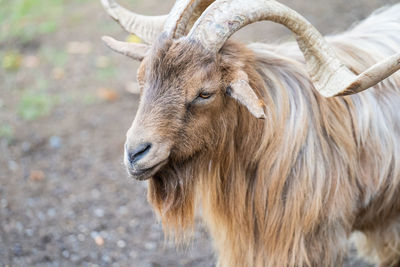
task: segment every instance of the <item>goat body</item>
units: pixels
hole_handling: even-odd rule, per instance
[[[399,264],[400,242],[400,74],[393,75],[373,88],[356,95],[334,98],[323,98],[315,91],[308,75],[305,71],[304,60],[295,42],[277,45],[253,44],[246,47],[229,40],[219,52],[231,66],[242,65],[256,94],[262,98],[266,107],[266,120],[256,120],[242,105],[231,105],[229,99],[224,104],[230,114],[215,121],[210,130],[216,139],[209,148],[199,152],[184,160],[171,160],[149,180],[149,199],[158,212],[165,227],[179,232],[192,224],[196,205],[201,206],[203,217],[212,234],[219,257],[218,266],[335,266],[341,264],[347,241],[352,232],[359,231],[364,234],[357,244],[374,261],[384,266]],[[380,10],[347,32],[327,38],[341,60],[356,74],[400,50],[400,4]]]

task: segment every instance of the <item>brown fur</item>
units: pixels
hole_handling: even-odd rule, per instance
[[[195,210],[201,207],[203,217],[212,234],[219,257],[218,266],[339,266],[342,262],[347,240],[352,231],[359,230],[365,233],[365,250],[376,252],[375,260],[383,266],[395,266],[400,260],[400,186],[400,74],[395,75],[368,91],[352,96],[325,99],[316,92],[305,70],[303,59],[295,44],[273,45],[254,45],[247,48],[235,42],[227,42],[217,55],[204,51],[195,43],[181,39],[173,42],[162,36],[142,65],[138,78],[144,89],[136,120],[143,121],[142,125],[156,129],[156,134],[172,144],[169,160],[149,181],[148,197],[160,217],[167,232],[174,232],[180,238],[193,226]],[[367,25],[368,20],[348,33],[329,38],[339,56],[354,72],[358,73],[396,51],[400,46],[400,15],[396,14],[396,26],[387,24],[387,31],[376,31]],[[244,70],[254,91],[265,103],[267,120],[257,120],[245,108],[227,95],[226,90],[238,70]],[[214,93],[213,100],[204,105],[193,101],[202,87]],[[390,12],[395,13],[400,10],[399,5],[370,18],[384,24]]]

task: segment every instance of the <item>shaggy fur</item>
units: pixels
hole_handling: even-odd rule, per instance
[[[160,217],[167,232],[175,232],[178,236],[192,227],[196,207],[201,207],[204,220],[212,234],[219,257],[217,266],[341,266],[349,235],[354,231],[365,233],[358,246],[382,266],[397,266],[400,260],[400,74],[395,74],[375,87],[356,95],[325,99],[316,92],[306,72],[302,56],[295,43],[275,45],[253,44],[246,47],[233,42],[227,42],[216,58],[204,52],[201,57],[193,51],[202,49],[193,44],[172,53],[176,46],[168,40],[160,40],[154,49],[152,58],[145,60],[139,72],[139,79],[143,85],[150,80],[157,80],[151,85],[160,89],[144,92],[142,103],[165,95],[165,88],[180,82],[200,68],[215,87],[225,89],[237,67],[244,69],[255,92],[265,102],[267,120],[257,120],[241,105],[226,95],[221,96],[215,106],[200,112],[210,120],[199,121],[195,132],[169,124],[179,120],[179,125],[189,125],[201,107],[181,106],[187,113],[180,112],[175,108],[166,115],[158,115],[168,120],[158,134],[169,136],[171,128],[176,130],[173,135],[178,141],[172,149],[169,162],[149,180],[148,196]],[[360,73],[368,67],[400,50],[400,4],[377,12],[348,32],[328,38],[342,61],[355,73]],[[170,85],[162,84],[176,76]],[[177,91],[168,95],[172,98],[179,95]],[[147,112],[139,110],[141,116]],[[163,101],[172,105],[173,101]]]

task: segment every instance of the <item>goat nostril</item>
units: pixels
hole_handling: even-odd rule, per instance
[[[151,143],[144,143],[142,144],[141,144],[134,149],[128,152],[129,154],[128,153],[130,163],[132,164],[136,162],[142,158],[148,153],[151,148]]]

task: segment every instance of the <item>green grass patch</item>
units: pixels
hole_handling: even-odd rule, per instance
[[[25,91],[21,97],[18,107],[18,114],[22,119],[27,120],[33,120],[49,115],[52,109],[58,101],[57,97],[51,95],[44,91]]]
[[[6,70],[11,71],[15,71],[19,69],[22,61],[22,57],[21,54],[16,51],[12,50],[13,51],[7,51],[4,55],[0,55],[2,59],[1,62],[1,67]]]
[[[116,68],[113,66],[111,65],[104,68],[98,68],[96,71],[96,78],[101,81],[106,81],[111,79],[115,77],[116,77],[117,71],[116,73]]]
[[[72,2],[79,3],[88,2],[88,0],[0,0],[0,43],[8,39],[17,39],[22,42],[29,42],[36,36],[42,34],[47,34],[56,31],[61,20],[62,15],[69,12],[64,12]]]
[[[4,139],[8,142],[11,142],[14,138],[14,131],[13,127],[9,124],[4,124],[0,125],[0,139]]]
[[[52,95],[47,92],[48,84],[48,80],[44,78],[38,78],[35,85],[30,89],[23,91],[17,108],[17,112],[20,117],[25,120],[33,120],[49,115],[53,107],[59,102],[59,97]]]
[[[63,7],[64,0],[0,0],[0,42],[12,38],[20,39],[23,42],[27,42],[33,39],[37,35],[50,33],[55,31],[59,22],[59,19],[63,12]]]
[[[48,63],[56,67],[64,67],[69,59],[69,55],[64,50],[58,49],[49,46],[45,46],[41,48],[40,52],[40,56]]]
[[[98,97],[94,94],[89,92],[79,92],[73,93],[72,92],[63,96],[63,103],[77,103],[85,105],[90,105],[99,102],[99,101]]]

